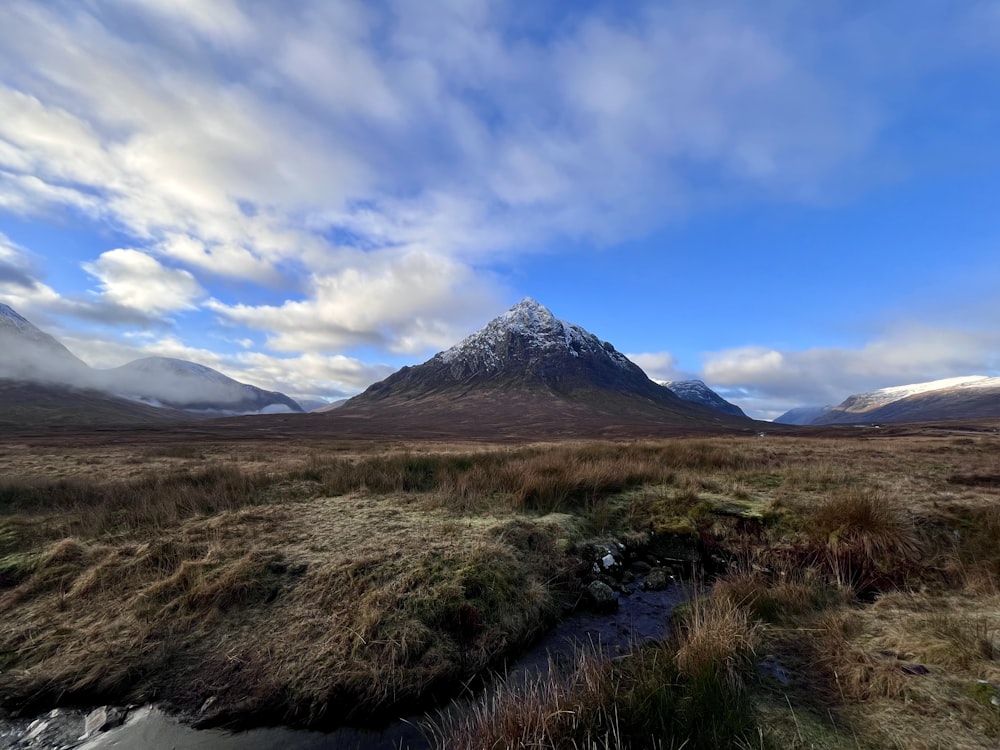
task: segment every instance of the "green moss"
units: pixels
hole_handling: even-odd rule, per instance
[[[1000,714],[1000,709],[997,705],[993,704],[993,699],[1000,700],[1000,689],[988,682],[976,680],[976,682],[965,684],[963,691],[966,695],[981,705],[996,710]]]

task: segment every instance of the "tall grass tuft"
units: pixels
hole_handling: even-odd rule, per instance
[[[861,592],[895,586],[905,581],[920,555],[921,546],[913,523],[902,515],[894,504],[882,492],[856,489],[835,496],[819,505],[811,514],[809,530],[824,552],[826,565],[839,583],[850,586]]]
[[[606,750],[637,750],[649,748],[721,749],[747,747],[757,725],[746,682],[753,669],[753,655],[760,631],[744,610],[725,599],[712,597],[694,602],[680,622],[675,635],[657,643],[640,646],[621,659],[609,660],[593,650],[580,652],[568,671],[550,663],[547,676],[515,684],[503,680],[462,711],[451,711],[428,725],[433,747],[466,750],[485,748],[602,748]]]

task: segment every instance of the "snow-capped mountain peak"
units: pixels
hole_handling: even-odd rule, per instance
[[[530,357],[564,351],[575,358],[585,353],[593,354],[607,359],[619,367],[626,368],[632,366],[628,359],[613,347],[577,325],[558,319],[548,308],[528,296],[478,331],[437,356],[445,364],[454,364],[473,372],[492,372],[504,367],[512,351],[511,340],[517,338],[517,349],[523,354]]]

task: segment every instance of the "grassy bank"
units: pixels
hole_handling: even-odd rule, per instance
[[[8,710],[78,699],[86,702],[158,699],[221,719],[249,716],[314,725],[366,718],[426,701],[495,666],[534,637],[579,595],[579,542],[614,537],[652,544],[683,539],[723,574],[679,615],[669,639],[615,660],[589,653],[542,684],[505,685],[431,730],[440,747],[780,747],[784,748],[995,747],[1000,738],[1000,710],[992,703],[1000,677],[1000,519],[996,436],[871,438],[868,434],[841,439],[761,438],[561,444],[513,448],[326,444],[158,445],[89,452],[84,448],[7,446],[0,458],[0,686],[0,702]]]

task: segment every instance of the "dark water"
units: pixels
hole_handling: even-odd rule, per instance
[[[95,750],[144,748],[150,750],[424,750],[430,745],[418,727],[425,717],[417,716],[391,724],[382,731],[359,730],[346,728],[329,733],[314,732],[277,727],[232,733],[221,730],[195,730],[153,707],[132,712],[125,725],[100,735],[80,747]],[[522,681],[546,674],[550,664],[570,659],[580,647],[598,647],[605,656],[613,657],[639,643],[664,636],[671,609],[688,597],[688,590],[675,584],[663,591],[645,591],[638,589],[629,596],[619,596],[620,608],[613,613],[578,612],[564,619],[507,671],[508,680]]]

